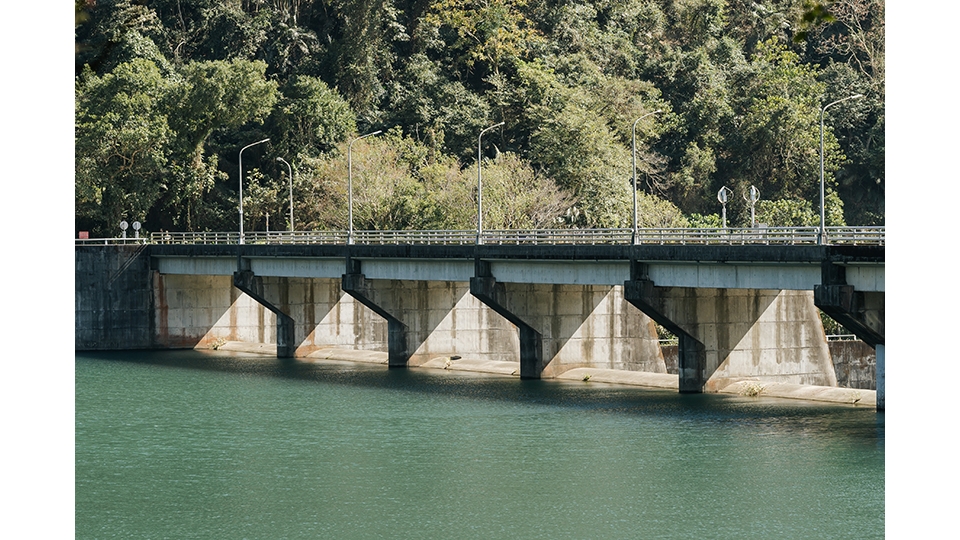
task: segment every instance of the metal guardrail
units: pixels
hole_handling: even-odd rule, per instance
[[[826,227],[826,243],[832,245],[844,244],[853,245],[860,245],[864,244],[875,245],[885,245],[885,227]]]
[[[133,238],[124,238],[93,238],[75,239],[75,245],[140,245],[152,243],[147,237]]]
[[[860,339],[854,334],[840,334],[838,335],[827,335],[826,338],[828,342],[841,341],[856,341]]]
[[[150,234],[150,242],[156,244],[238,244],[239,232],[160,232]]]
[[[245,243],[250,244],[344,244],[347,242],[347,233],[343,231],[275,231],[266,232],[257,231],[245,233]],[[232,243],[236,243],[236,234],[234,234],[234,239]]]
[[[759,227],[755,228],[728,228],[706,229],[682,228],[652,228],[639,230],[635,243],[645,245],[819,245],[820,230],[816,227]],[[479,243],[495,245],[629,245],[634,242],[632,229],[536,229],[532,230],[488,230],[483,232]],[[384,231],[354,231],[353,243],[369,245],[443,245],[447,244],[468,245],[477,243],[476,231],[470,230],[388,230]],[[238,244],[239,232],[158,232],[138,239],[126,238],[77,239],[75,245],[130,244],[142,243],[161,244]],[[244,244],[325,244],[342,245],[348,243],[348,231],[255,231],[244,234]],[[885,245],[885,227],[826,227],[825,245]]]
[[[542,229],[540,230],[492,230],[484,231],[483,238],[483,244],[496,244],[563,245],[567,244],[582,245],[613,244],[630,244],[632,236],[632,229]]]
[[[403,245],[418,244],[441,245],[455,244],[460,245],[475,244],[477,238],[476,231],[458,230],[426,230],[422,231],[406,230],[387,230],[383,231],[354,231],[354,243],[368,245],[403,244]],[[346,243],[347,236],[344,232],[344,239],[342,243]]]

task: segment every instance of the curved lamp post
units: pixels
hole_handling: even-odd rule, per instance
[[[289,163],[285,161],[282,157],[277,157],[276,160],[285,164],[288,168],[289,188],[290,231],[293,232],[294,230],[294,217],[293,206],[292,183],[292,169]]]
[[[239,237],[238,244],[244,244],[243,212],[243,179],[242,156],[243,151],[250,147],[270,141],[271,139],[267,138],[260,141],[255,142],[241,148],[238,159],[239,163],[239,171],[240,175],[239,188],[239,214],[240,218],[239,233]]]
[[[636,120],[633,124],[632,134],[633,176],[633,244],[637,245],[639,232],[638,221],[637,185],[636,154],[636,127],[640,120],[652,115],[658,114],[664,112],[660,109],[646,114]]]
[[[353,213],[352,190],[352,147],[353,143],[359,140],[382,133],[382,129],[377,131],[363,135],[352,140],[350,142],[348,146],[348,225],[348,237],[347,244],[354,244],[353,223]]]
[[[829,107],[848,100],[863,98],[864,94],[855,94],[832,102],[821,108],[820,115],[820,224],[819,245],[823,245],[825,241],[825,192],[824,169],[824,113]]]
[[[760,192],[755,186],[751,185],[747,194],[742,195],[743,199],[750,204],[751,218],[751,223],[750,228],[756,228],[758,224],[755,217],[755,206],[757,201],[758,203],[760,196]]]
[[[482,244],[482,164],[481,141],[483,134],[493,129],[503,125],[506,122],[501,122],[486,128],[481,131],[478,137],[478,189],[477,220],[477,244]]]
[[[726,204],[728,201],[729,195],[733,192],[725,186],[723,186],[718,192],[717,197],[722,206],[722,228],[726,229],[727,224],[726,217]]]

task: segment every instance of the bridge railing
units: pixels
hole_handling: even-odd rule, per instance
[[[341,231],[255,231],[245,233],[245,243],[250,244],[345,244],[347,240],[347,231]]]
[[[542,229],[538,230],[493,230],[483,231],[483,244],[542,244],[549,245],[582,244],[592,245],[601,244],[629,244],[632,236],[632,229]],[[472,237],[476,238],[475,232]]]
[[[379,245],[386,244],[401,244],[405,245],[418,244],[445,245],[454,244],[474,244],[476,240],[476,231],[464,230],[425,230],[421,231],[409,230],[386,230],[382,231],[354,231],[354,243]]]
[[[704,228],[699,229],[685,228],[643,229],[638,230],[637,243],[641,244],[718,245],[773,244],[816,244],[818,240],[819,229],[815,227],[760,227],[756,228],[716,228],[712,229]]]
[[[75,239],[75,245],[140,245],[150,243],[152,242],[146,237],[134,238],[124,238],[93,238]]]
[[[884,245],[885,241],[885,227],[881,226],[874,226],[870,227],[826,227],[826,236],[825,243],[834,245],[843,244],[847,244],[860,245],[864,244],[879,245]]]
[[[238,244],[239,232],[166,232],[155,232],[150,234],[150,239],[151,243],[162,244]]]
[[[839,341],[857,341],[859,338],[854,334],[830,334],[826,336],[828,342]]]
[[[755,228],[641,228],[635,240],[638,245],[817,245],[820,241],[819,227],[759,227]],[[615,229],[571,229],[485,230],[480,240],[483,244],[498,245],[629,245],[634,241],[632,229],[619,228]],[[386,230],[382,231],[355,231],[353,237],[354,244],[379,245],[397,244],[404,245],[424,244],[433,245],[455,244],[468,246],[477,242],[476,230]],[[238,244],[239,232],[156,232],[142,238],[105,238],[76,240],[77,245],[154,243],[152,244]],[[348,243],[348,232],[342,231],[251,231],[244,235],[245,244],[324,244],[343,245]],[[885,227],[874,227],[827,227],[824,243],[830,245],[885,245]]]

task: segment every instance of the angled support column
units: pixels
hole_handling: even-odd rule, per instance
[[[816,306],[876,350],[876,393],[877,411],[885,410],[885,399],[884,292],[858,291],[846,282],[846,268],[825,260],[822,265],[821,284],[814,287],[814,301]]]
[[[520,378],[525,379],[539,379],[545,366],[544,362],[541,333],[508,308],[507,295],[504,284],[497,282],[490,272],[489,263],[477,259],[476,264],[476,276],[470,279],[470,290],[471,294],[519,329],[520,361]]]
[[[664,304],[666,300],[661,296],[653,281],[649,279],[646,265],[632,260],[631,265],[631,280],[624,282],[624,299],[663,327],[678,336],[678,360],[679,392],[684,393],[702,393],[706,382],[706,349],[704,344],[687,332],[676,322],[667,316]]]
[[[342,287],[343,291],[385,319],[388,325],[388,364],[390,368],[407,366],[410,355],[407,345],[407,336],[408,328],[397,316],[386,309],[378,292],[365,277],[361,270],[359,261],[347,258],[347,272],[342,277]]]
[[[825,261],[822,266],[822,284],[814,287],[814,298],[816,306],[868,344],[874,347],[884,344],[884,310],[883,293],[858,291],[851,285],[847,285],[845,267]]]
[[[262,279],[249,270],[238,269],[233,275],[233,285],[241,291],[275,314],[277,327],[277,358],[293,358],[296,348],[294,322],[292,318],[264,298]]]

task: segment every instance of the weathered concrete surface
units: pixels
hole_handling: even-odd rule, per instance
[[[232,287],[229,276],[174,276],[150,271],[146,255],[154,248],[171,251],[162,256],[228,259],[237,247],[200,246],[91,247],[77,247],[77,348],[206,347],[226,340],[276,344],[275,315]],[[518,304],[510,309],[533,319],[528,326],[543,354],[535,375],[549,377],[575,368],[664,371],[666,367],[638,365],[621,340],[643,324],[624,323],[622,302],[609,298],[608,285],[583,282],[583,275],[574,275],[575,284],[539,284],[501,283],[505,302]],[[789,377],[807,374],[804,384],[824,383],[815,370],[803,370],[804,345],[792,347],[789,340],[814,339],[826,347],[815,309],[803,316],[817,325],[816,329],[793,325],[792,307],[780,308],[781,292],[763,308],[764,300],[755,298],[752,324],[746,319],[712,325],[704,316],[726,310],[740,317],[744,312],[735,300],[724,308],[719,299],[708,300],[710,289],[692,289],[708,293],[674,300],[679,309],[692,309],[696,342],[715,340],[716,361],[708,360],[705,348],[701,368],[706,391],[719,391],[725,384],[763,373],[764,382],[790,381]],[[681,247],[530,247],[489,246],[437,248],[429,246],[326,247],[250,246],[252,259],[274,262],[271,257],[298,257],[301,272],[318,272],[309,257],[321,257],[332,269],[338,258],[358,254],[377,260],[385,276],[399,268],[388,260],[392,257],[449,261],[439,268],[464,275],[464,260],[472,256],[561,263],[571,256],[589,267],[592,260],[626,261],[652,258],[723,263],[756,259],[771,264],[785,261],[808,264],[821,260],[836,249],[689,249]],[[387,324],[372,311],[341,292],[339,279],[300,277],[260,276],[264,299],[295,320],[296,355],[301,357],[341,347],[385,354],[388,349]],[[381,280],[400,291],[394,302],[421,344],[411,349],[412,365],[434,365],[439,357],[447,370],[458,366],[480,368],[482,362],[518,362],[474,358],[477,349],[496,355],[504,340],[499,337],[482,343],[482,332],[470,346],[460,346],[470,328],[487,328],[499,315],[482,324],[480,315],[461,316],[461,312],[491,313],[487,307],[461,303],[476,300],[464,292],[449,309],[430,307],[436,292],[418,293],[408,280]],[[862,304],[865,324],[870,324],[873,311],[882,325],[882,293],[865,292]],[[860,270],[857,279],[882,290],[882,272]],[[869,263],[882,265],[882,249],[876,254],[853,254]],[[654,354],[643,354],[640,364],[660,355],[652,330],[648,336]],[[193,265],[211,272],[225,270],[205,259]],[[614,278],[621,278],[620,262],[606,264]],[[722,296],[734,298],[738,292],[729,289]],[[816,365],[815,353],[806,362]],[[410,267],[425,272],[419,263]]]
[[[153,347],[154,322],[153,285],[149,257],[145,251],[145,246],[84,246],[75,248],[75,350],[145,349]]]
[[[447,282],[416,282],[388,280],[368,280],[378,293],[379,301],[393,309],[407,324],[411,345],[410,365],[418,365],[435,357],[461,355],[488,361],[515,361],[518,347],[516,330],[470,295],[467,283]],[[247,342],[258,348],[261,343],[276,346],[276,315],[233,286],[229,276],[157,275],[157,346],[171,348],[210,347],[219,342]],[[341,279],[259,277],[262,297],[291,317],[294,323],[295,358],[310,357],[330,349],[388,353],[387,321],[341,290]]]
[[[521,377],[528,378],[552,377],[564,371],[578,367],[588,367],[666,373],[653,321],[625,302],[622,287],[598,285],[564,285],[501,283],[489,276],[471,279],[471,293],[519,328]]]
[[[676,391],[678,387],[678,378],[677,374],[655,373],[585,368],[575,368],[559,374],[556,378],[560,380],[572,380],[596,383],[620,384],[665,389]]]
[[[402,341],[405,357],[395,360],[399,353],[391,349],[391,365],[419,365],[435,357],[466,356],[485,361],[515,361],[519,353],[518,331],[470,294],[468,283],[455,281],[422,281],[366,279],[364,274],[344,275],[344,288],[388,321],[394,320],[398,332],[403,332]],[[391,339],[391,347],[402,340]]]
[[[158,348],[176,348],[211,347],[219,341],[240,341],[252,343],[272,343],[275,355],[275,316],[232,285],[232,276],[192,275],[166,275],[155,273],[153,290],[156,306],[155,341]]]
[[[846,404],[854,406],[871,407],[876,406],[876,392],[869,390],[838,388],[780,383],[764,383],[755,378],[733,382],[720,389],[719,393],[756,397],[769,397]],[[589,368],[573,368],[557,375],[556,380],[582,382],[586,384],[616,384],[676,391],[678,387],[678,375]],[[519,364],[515,362],[505,362],[470,359],[452,359],[448,357],[437,357],[423,363],[418,367],[440,370],[474,372],[519,377]],[[386,365],[388,356],[385,352],[363,351],[334,348],[325,348],[297,360],[310,363],[327,361],[364,363]],[[230,342],[223,345],[220,350],[272,355],[271,347],[260,344]]]
[[[720,393],[743,395],[759,397],[771,397],[848,404],[863,407],[877,408],[877,396],[875,391],[867,390],[784,383],[765,383],[758,381],[745,380],[733,383],[721,389]]]
[[[854,341],[834,341],[828,342],[828,346],[834,366],[838,387],[869,390],[875,390],[876,370],[876,354],[874,349],[864,342],[858,340]],[[666,367],[667,373],[676,375],[678,371],[678,345],[660,345]]]
[[[276,354],[276,315],[233,286],[232,276],[172,275],[157,274],[155,278],[156,329],[155,344],[162,348],[206,348],[223,341],[271,345]],[[339,289],[340,279],[285,278],[263,277],[260,281],[264,297],[294,320],[294,356],[305,356],[318,349],[326,347],[346,347],[370,350],[386,350],[386,330],[384,322],[354,302]]]
[[[232,282],[234,286],[273,314],[276,322],[276,353],[278,358],[293,358],[298,341],[295,338],[294,322],[291,317],[263,296],[263,282],[261,277],[248,270],[234,272]]]
[[[434,358],[418,366],[424,368],[441,369],[455,371],[465,371],[513,376],[518,378],[520,366],[518,361],[503,361],[445,357]]]
[[[745,377],[760,377],[767,382],[836,386],[836,377],[820,320],[810,291],[794,291],[657,287],[647,280],[637,280],[627,283],[628,298],[681,338],[679,368],[681,391],[702,391],[715,392],[733,380]]]
[[[876,352],[874,348],[861,341],[830,341],[828,345],[833,361],[837,378],[838,387],[868,390],[876,390]]]
[[[326,278],[301,278],[263,277],[264,295],[294,320],[296,357],[308,356],[315,351],[330,347],[387,352],[387,324],[374,313],[363,306],[341,290],[341,280]]]
[[[306,356],[319,349],[330,347],[347,347],[362,350],[387,351],[387,326],[383,320],[341,290],[340,279],[263,277],[263,296],[292,318],[294,322],[295,357]]]

